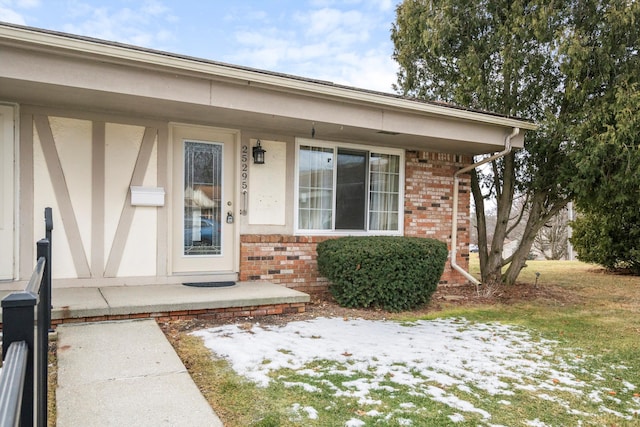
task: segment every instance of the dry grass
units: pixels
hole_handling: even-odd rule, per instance
[[[554,303],[547,300],[524,301],[513,305],[478,311],[480,319],[484,317],[521,324],[539,329],[552,338],[560,337],[570,340],[572,344],[590,349],[597,353],[608,352],[613,348],[623,351],[638,349],[637,343],[640,338],[640,277],[613,273],[597,266],[576,261],[528,261],[518,280],[531,286],[536,282],[536,273],[539,273],[537,285],[564,296],[561,302]],[[479,271],[477,256],[471,259],[470,271],[476,275]]]
[[[600,267],[575,261],[528,261],[528,266],[519,277],[521,281],[531,283],[535,282],[535,272],[541,272],[538,282],[541,286],[547,284],[560,287],[569,291],[578,292],[581,296],[590,300],[590,304],[597,303],[608,307],[628,310],[629,309],[637,308],[640,303],[640,277],[609,272]]]
[[[203,345],[201,339],[182,333],[167,332],[167,337],[190,373],[194,381],[214,410],[224,423],[225,427],[241,427],[263,425],[271,425],[263,420],[278,420],[280,416],[275,404],[275,400],[271,400],[251,383],[235,374],[224,360],[212,358],[211,353]],[[276,421],[275,425],[280,425]]]
[[[48,421],[47,425],[50,427],[55,427],[57,423],[56,386],[57,388],[57,336],[55,335],[50,335],[49,342],[48,365],[48,397],[47,395],[48,403],[47,413]]]

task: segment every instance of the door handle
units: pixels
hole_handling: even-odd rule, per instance
[[[245,188],[242,192],[242,209],[240,210],[240,214],[244,216],[248,215],[247,214],[247,196],[248,192]]]

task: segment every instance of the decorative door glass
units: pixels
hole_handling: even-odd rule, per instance
[[[183,224],[184,232],[184,255],[195,256],[204,255],[209,256],[222,254],[222,229],[221,225],[222,209],[223,144],[190,141],[184,141],[184,220]]]

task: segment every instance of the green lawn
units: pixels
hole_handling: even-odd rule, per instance
[[[524,331],[545,350],[531,357],[550,366],[531,377],[531,391],[520,383],[508,397],[488,393],[480,387],[455,388],[429,381],[421,386],[445,391],[448,395],[462,399],[491,414],[491,418],[453,408],[442,401],[416,393],[414,388],[399,386],[390,379],[372,397],[378,403],[366,405],[351,396],[336,397],[335,386],[366,378],[366,372],[355,378],[347,363],[342,365],[330,360],[319,360],[309,364],[305,371],[282,369],[271,373],[271,381],[267,387],[258,387],[233,371],[225,360],[211,355],[199,338],[183,333],[169,336],[191,374],[226,426],[343,426],[349,420],[363,420],[361,425],[466,426],[490,425],[515,426],[639,426],[640,396],[640,278],[608,274],[596,267],[578,262],[554,261],[529,261],[519,280],[532,286],[539,272],[538,286],[549,288],[564,298],[537,300],[506,305],[444,306],[443,310],[418,316],[409,312],[395,319],[408,323],[425,319],[464,319],[460,331],[493,322],[513,326],[515,331]],[[292,382],[318,385],[313,392],[285,385]],[[303,408],[315,408],[319,416],[310,418]],[[315,372],[322,380],[309,379],[307,372]],[[472,259],[471,271],[477,273],[477,259]],[[506,383],[517,382],[508,378],[500,378]],[[570,382],[576,384],[574,389],[565,385]]]

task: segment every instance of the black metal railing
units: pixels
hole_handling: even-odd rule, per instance
[[[2,347],[3,365],[0,377],[0,427],[29,426],[47,427],[48,365],[48,335],[51,324],[51,231],[53,227],[51,209],[46,207],[45,212],[46,238],[37,242],[37,263],[30,279],[24,290],[11,293],[2,300]]]

